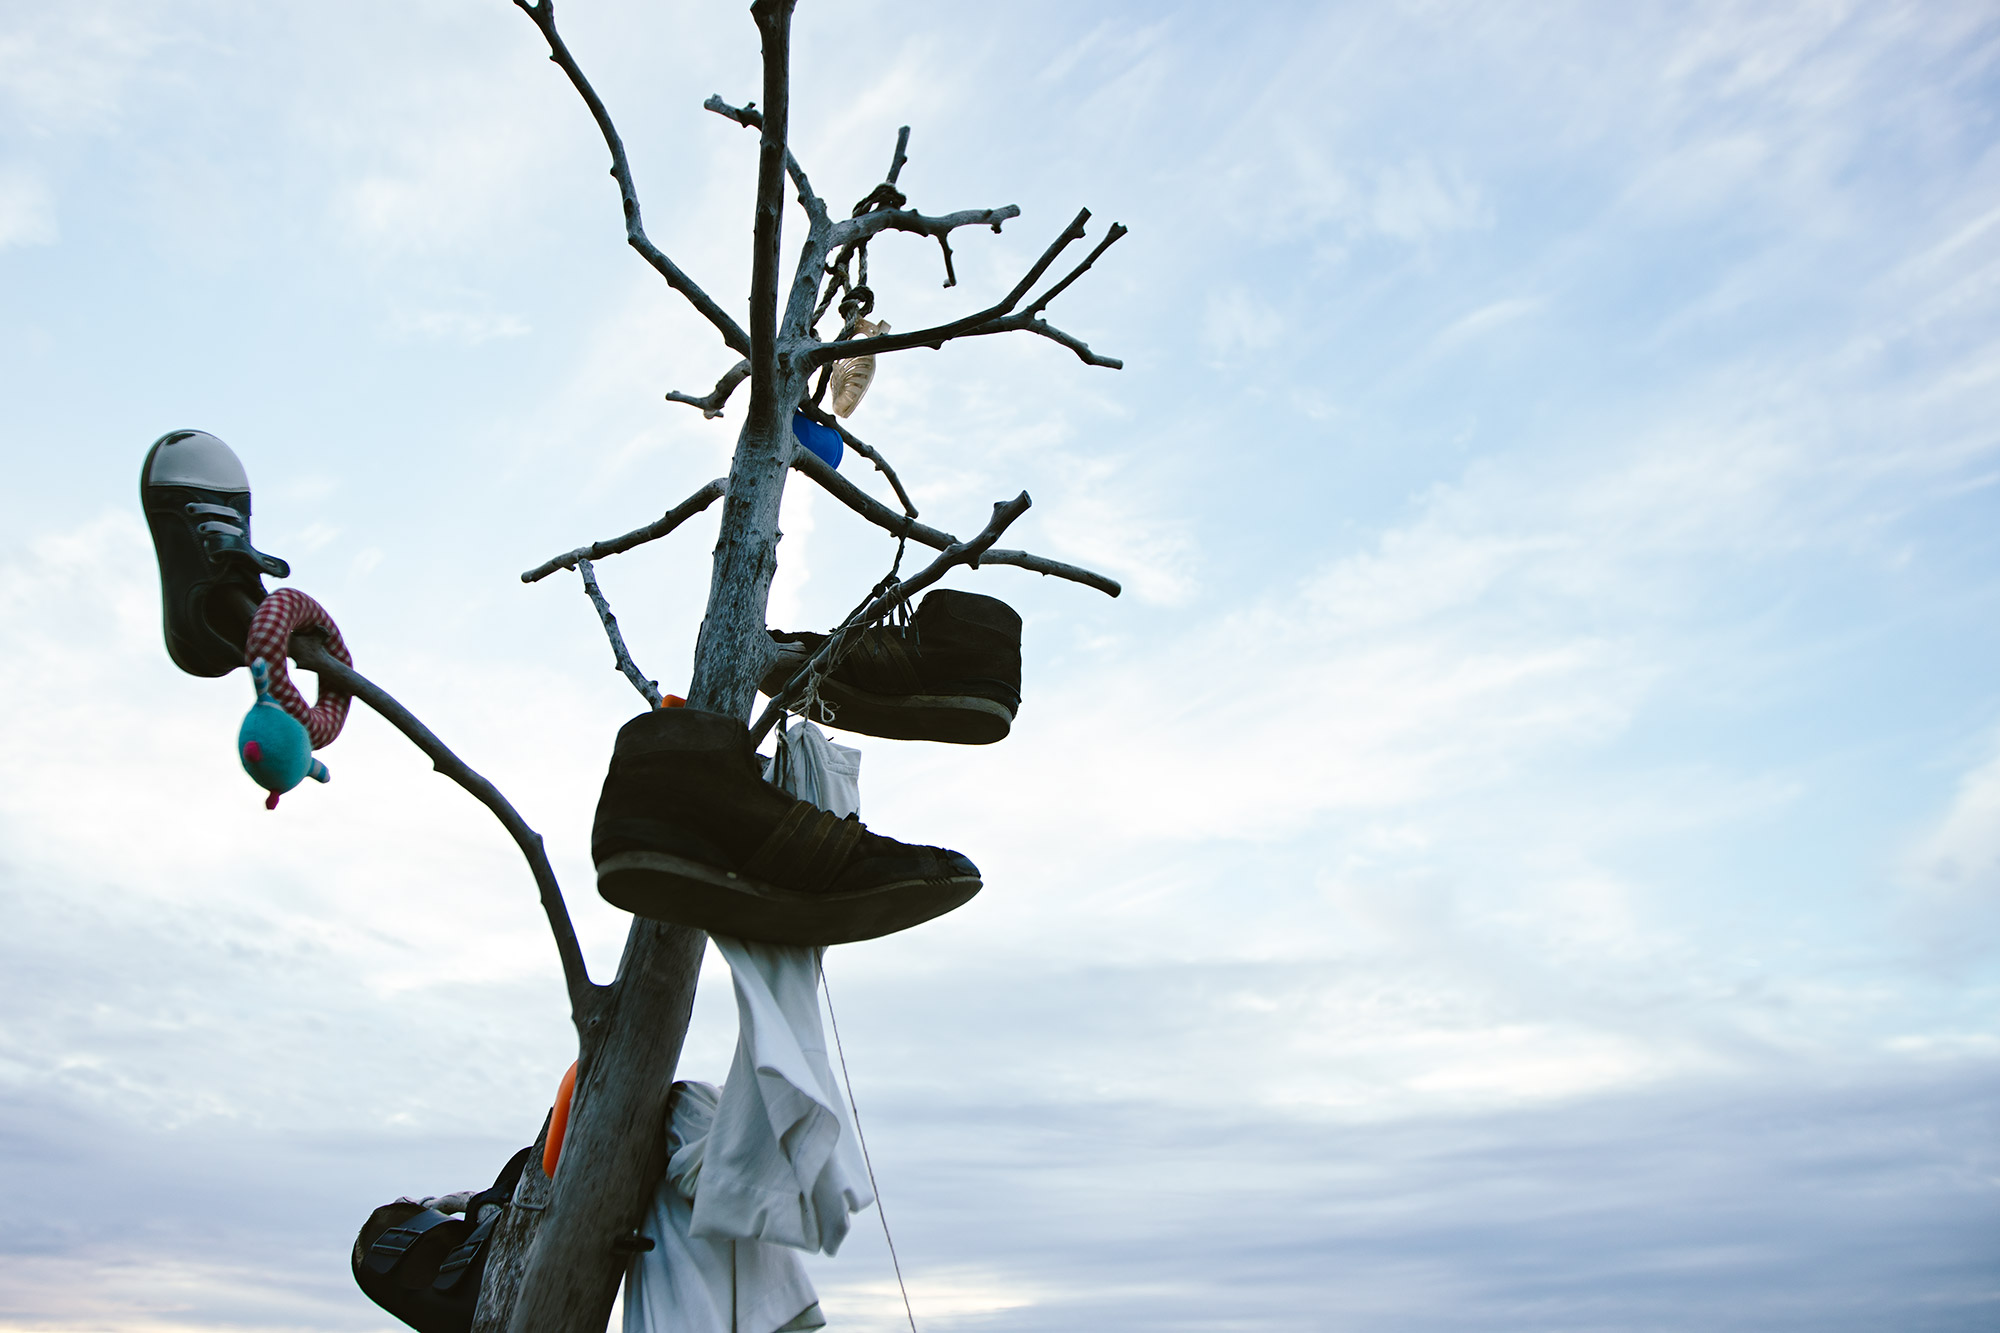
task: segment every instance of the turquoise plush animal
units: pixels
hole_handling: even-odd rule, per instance
[[[325,765],[312,756],[310,739],[306,727],[283,708],[269,692],[269,664],[260,656],[249,665],[257,697],[239,729],[238,755],[247,774],[270,793],[264,806],[274,810],[282,793],[292,790],[308,777],[324,784],[331,777]]]

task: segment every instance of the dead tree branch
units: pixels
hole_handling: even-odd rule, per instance
[[[673,390],[665,394],[666,400],[685,404],[701,408],[706,419],[714,419],[721,416],[723,407],[740,383],[750,375],[750,364],[746,358],[740,361],[719,379],[713,391],[708,395],[697,398]]]
[[[952,534],[927,526],[882,504],[807,450],[798,451],[790,466],[812,479],[854,512],[892,534],[938,550],[947,549],[959,540]],[[1120,582],[1095,572],[1020,550],[992,549],[981,554],[979,565],[1005,565],[1076,582],[1116,597],[1123,591]]]
[[[799,409],[810,419],[835,430],[847,446],[868,459],[889,482],[908,517],[915,518],[919,512],[907,493],[894,469],[878,451],[854,434],[835,416],[820,409],[814,404]]]
[[[670,287],[686,298],[720,333],[726,345],[742,354],[749,354],[752,341],[739,324],[647,237],[642,222],[638,197],[624,146],[605,106],[574,59],[557,30],[553,0],[514,0],[515,6],[528,15],[549,45],[552,61],[561,67],[589,108],[612,156],[611,172],[620,190],[628,242],[666,281]]]
[[[824,222],[825,218],[824,202],[813,191],[802,167],[787,146],[785,157],[785,166],[799,195],[801,205],[812,215]],[[733,121],[744,127],[762,130],[764,122],[762,115],[751,102],[740,108],[727,103],[717,94],[713,94],[703,102],[704,108]]]
[[[548,560],[520,576],[523,583],[535,583],[559,569],[574,568],[580,560],[594,560],[626,551],[669,534],[692,516],[703,511],[725,493],[726,480],[719,478],[708,483],[654,522],[615,538],[594,543]]]
[[[750,731],[751,746],[756,747],[785,712],[799,686],[810,679],[815,672],[828,670],[855,632],[873,624],[960,564],[977,568],[993,543],[1033,503],[1025,490],[1011,501],[996,502],[989,524],[969,542],[952,541],[932,563],[908,579],[894,582],[837,626],[780,689],[760,715]]]
[[[749,357],[752,364],[752,417],[768,414],[769,396],[775,392],[778,366],[777,311],[782,213],[782,178],[788,166],[789,54],[791,0],[757,0],[751,10],[764,41],[762,90],[765,109],[757,118],[760,136],[756,202],[753,217],[753,259],[750,296],[751,323]]]
[[[540,838],[492,783],[464,763],[395,698],[326,651],[323,641],[307,633],[292,637],[288,652],[298,664],[366,703],[412,741],[432,761],[436,771],[453,780],[493,812],[516,842],[533,873],[561,962],[571,1005],[572,1019],[580,1034],[594,1017],[608,988],[591,983],[565,901]]]
[[[647,701],[650,707],[657,709],[663,706],[663,698],[656,682],[651,681],[635,664],[624,641],[615,617],[595,578],[592,562],[587,558],[579,558],[576,566],[581,576],[584,590],[598,612],[614,655],[616,666]]]
[[[806,354],[807,365],[817,366],[833,360],[924,346],[936,349],[951,339],[1019,330],[1050,338],[1074,351],[1088,365],[1122,369],[1122,361],[1097,355],[1085,343],[1039,318],[1039,313],[1058,294],[1078,279],[1109,247],[1128,232],[1121,224],[1115,224],[1085,260],[1019,315],[1012,312],[1068,246],[1083,236],[1090,212],[1084,208],[1000,302],[955,320],[911,332],[820,344]],[[926,219],[904,210],[882,210],[834,225],[834,236],[839,237],[842,228],[871,223],[880,229],[907,230],[935,234],[923,225],[905,225],[905,218],[940,224],[951,219]]]
[[[901,170],[908,160],[906,151],[910,135],[910,127],[906,125],[899,128],[897,144],[889,171],[884,182],[893,187],[897,182]]]

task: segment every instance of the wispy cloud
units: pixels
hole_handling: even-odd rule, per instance
[[[52,245],[59,237],[53,193],[39,176],[18,168],[0,167],[0,250],[18,246]]]

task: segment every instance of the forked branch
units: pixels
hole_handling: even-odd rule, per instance
[[[812,479],[854,512],[894,535],[940,550],[947,549],[959,540],[951,534],[925,525],[882,504],[807,450],[797,451],[790,466]],[[978,559],[980,565],[1005,565],[1082,584],[1116,598],[1123,592],[1121,583],[1102,574],[1021,550],[989,549]]]
[[[1122,224],[1114,224],[1087,257],[1056,284],[1019,314],[1013,312],[1066,248],[1084,235],[1090,212],[1084,208],[1006,295],[989,307],[948,322],[909,332],[826,343],[813,348],[805,360],[813,367],[837,359],[923,347],[938,348],[951,339],[1019,330],[1044,336],[1074,351],[1088,365],[1122,369],[1122,361],[1094,353],[1084,342],[1040,319],[1040,313],[1055,297],[1081,277],[1108,248],[1128,232]],[[904,210],[882,210],[834,225],[834,236],[839,237],[842,228],[871,223],[880,229],[912,230],[930,234],[923,225],[906,225],[908,218],[922,222],[942,222],[950,219],[927,219]]]
[[[296,634],[290,640],[289,651],[296,663],[363,701],[393,725],[430,758],[435,770],[454,781],[490,809],[517,843],[534,876],[562,966],[574,1023],[581,1034],[608,988],[592,984],[566,905],[541,839],[490,781],[471,769],[395,698],[328,652],[322,640],[310,634]]]
[[[815,674],[830,670],[857,631],[875,623],[960,564],[977,568],[993,543],[1033,503],[1025,490],[1011,501],[995,503],[992,517],[983,530],[968,542],[952,542],[932,563],[908,579],[895,582],[866,603],[835,628],[780,689],[760,715],[750,731],[751,746],[759,744],[797,696],[799,691]]]
[[[612,158],[611,172],[620,190],[628,242],[666,281],[670,287],[684,296],[719,332],[727,346],[746,356],[752,344],[746,331],[699,286],[650,240],[644,229],[636,189],[623,143],[604,105],[567,48],[555,25],[554,0],[514,0],[515,6],[527,14],[548,43],[552,60],[560,66],[583,98],[606,143]]]
[[[520,575],[523,583],[535,583],[559,569],[575,568],[580,560],[594,560],[629,550],[668,534],[694,515],[706,509],[726,492],[726,479],[718,478],[708,483],[654,522],[615,538],[597,542],[550,559]]]
[[[735,390],[750,373],[750,362],[744,358],[720,377],[711,393],[702,397],[695,397],[671,390],[664,395],[667,401],[682,403],[700,408],[707,419],[714,419],[722,416],[722,410]]]

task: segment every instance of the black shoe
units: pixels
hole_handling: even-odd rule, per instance
[[[242,665],[249,618],[265,595],[260,573],[282,578],[290,575],[287,563],[253,549],[249,542],[250,488],[243,466],[226,444],[203,431],[174,431],[154,443],[141,468],[141,500],[155,546],[161,574],[166,647],[174,663],[189,674],[217,678]]]
[[[967,744],[991,744],[1007,736],[1020,703],[1021,619],[1011,607],[995,598],[953,590],[937,590],[926,595],[907,627],[879,626],[863,631],[839,664],[819,685],[819,699],[828,707],[819,720],[846,730],[879,737]],[[772,632],[780,657],[759,686],[774,697],[826,636]]]
[[[596,814],[591,843],[601,896],[636,915],[757,941],[822,946],[872,938],[908,928],[960,906],[982,888],[977,868],[956,851],[906,844],[871,833],[857,819],[837,817],[762,780],[744,722],[724,715],[684,707],[647,712],[621,727]]]

